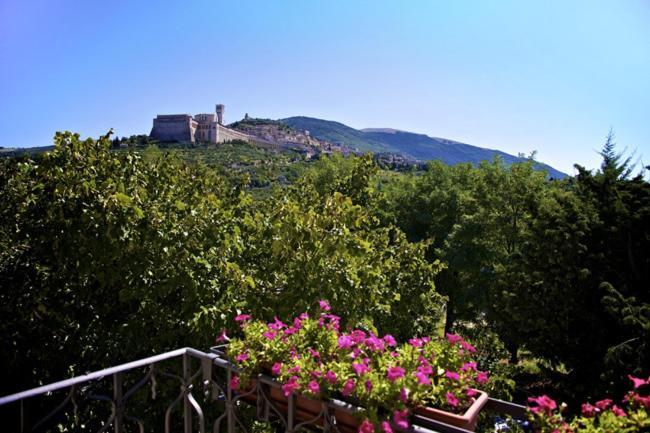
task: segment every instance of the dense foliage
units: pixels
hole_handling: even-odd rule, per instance
[[[490,369],[503,397],[509,397],[517,380],[516,398],[523,401],[527,393],[548,392],[571,403],[624,393],[626,375],[647,376],[650,357],[650,186],[615,150],[611,136],[602,152],[603,166],[594,172],[578,167],[577,177],[549,181],[532,160],[507,166],[497,159],[477,165],[430,163],[424,171],[401,173],[378,170],[371,157],[335,156],[308,164],[272,156],[252,147],[229,145],[203,152],[205,156],[229,162],[205,164],[188,150],[128,148],[113,151],[109,136],[96,141],[58,133],[54,151],[32,159],[26,157],[0,160],[0,315],[2,394],[74,374],[184,345],[207,347],[223,327],[244,310],[262,319],[294,316],[318,299],[328,298],[344,323],[403,339],[415,335],[454,332],[474,338],[480,369]],[[265,182],[287,172],[286,182]]]

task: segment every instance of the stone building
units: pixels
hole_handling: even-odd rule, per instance
[[[234,140],[253,141],[253,137],[247,134],[228,128],[223,125],[223,118],[225,107],[223,104],[217,104],[215,113],[203,114],[198,114],[194,116],[188,114],[158,115],[153,120],[153,127],[149,137],[157,140],[165,142],[198,143],[202,142],[215,143],[221,143]]]

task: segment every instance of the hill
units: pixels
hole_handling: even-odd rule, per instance
[[[476,164],[484,160],[491,160],[497,155],[508,165],[525,159],[497,150],[484,148],[451,140],[389,128],[371,128],[358,130],[338,122],[299,116],[282,119],[289,127],[300,130],[308,130],[311,136],[336,144],[349,146],[364,152],[380,153],[384,152],[397,153],[416,160],[440,160],[448,164],[455,164],[463,162],[469,162]],[[543,163],[538,163],[538,168],[547,170],[550,178],[563,178],[567,175]]]

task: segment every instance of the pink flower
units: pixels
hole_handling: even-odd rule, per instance
[[[592,405],[588,403],[585,403],[581,405],[581,412],[583,416],[588,417],[592,417],[596,415],[597,409]]]
[[[446,400],[449,405],[455,408],[456,407],[457,407],[460,402],[460,401],[453,393],[449,392],[447,392],[446,395]]]
[[[261,334],[269,340],[273,340],[277,334],[277,332],[275,331],[267,331]]]
[[[320,356],[319,352],[311,348],[308,348],[308,351],[313,358],[320,358]]]
[[[472,370],[476,371],[477,369],[477,363],[475,362],[465,362],[461,368],[461,371],[466,372]]]
[[[370,350],[375,351],[380,351],[380,352],[385,350],[385,344],[383,340],[378,338],[377,336],[371,334],[367,339],[366,338],[365,344]]]
[[[359,427],[358,429],[358,433],[374,433],[374,425],[367,419],[365,419]]]
[[[239,377],[237,376],[233,376],[231,379],[230,384],[230,388],[234,390],[238,390],[240,383]]]
[[[308,390],[313,394],[317,394],[320,392],[320,388],[319,384],[315,380],[311,380],[308,384]]]
[[[470,344],[464,341],[461,341],[460,343],[462,348],[466,350],[471,353],[475,353],[476,351],[476,349]]]
[[[401,429],[408,429],[409,426],[408,421],[408,410],[404,410],[402,411],[396,410],[393,414],[393,421],[396,426]]]
[[[291,367],[288,372],[291,373],[297,373],[301,371],[301,369],[300,365],[296,365],[292,367]]]
[[[415,377],[418,379],[418,383],[422,385],[431,385],[431,381],[427,374],[424,373],[420,371],[419,371],[415,373]]]
[[[241,315],[237,315],[234,319],[236,322],[240,322],[240,327],[242,327],[243,328],[246,324],[247,321],[251,319],[251,315],[247,314],[239,314]]]
[[[269,324],[268,323],[268,328],[274,330],[279,330],[288,326],[284,324],[284,323],[277,318],[277,317],[278,316],[274,317],[274,322]]]
[[[649,384],[650,384],[650,377],[646,380],[629,375],[628,374],[628,378],[633,381],[634,387],[636,389],[644,385]]]
[[[335,384],[337,380],[337,376],[336,373],[329,369],[325,375],[325,379],[331,384]]]
[[[595,403],[595,406],[602,411],[606,410],[608,408],[612,405],[613,401],[610,399],[604,399]]]
[[[219,344],[221,342],[226,342],[230,340],[226,333],[226,329],[222,329],[219,335],[216,340]]]
[[[393,347],[397,344],[395,339],[392,335],[388,334],[383,337],[383,339],[387,346]]]
[[[237,362],[241,362],[246,361],[249,357],[248,353],[244,352],[239,354],[238,354],[235,359]]]
[[[452,380],[459,380],[460,378],[459,374],[455,372],[447,371],[445,373],[445,377]]]
[[[432,368],[429,364],[424,364],[426,365],[422,365],[417,368],[417,371],[425,375],[429,375],[433,373],[433,369]]]
[[[353,371],[354,369],[355,374],[359,375],[359,376],[369,371],[369,367],[366,365],[362,363],[353,363],[352,365]]]
[[[350,335],[355,344],[360,344],[364,342],[366,338],[366,334],[364,331],[360,330],[354,330]]]
[[[297,382],[299,377],[295,376],[291,376],[291,377],[288,382],[282,385],[282,387],[283,393],[285,397],[289,397],[299,386]]]
[[[620,417],[624,417],[627,415],[625,411],[616,405],[613,405],[611,409],[611,410],[616,416]]]
[[[319,306],[321,310],[326,311],[330,311],[331,309],[331,307],[328,302],[324,300],[320,300],[319,302]]]
[[[392,382],[394,382],[398,379],[404,377],[405,370],[398,366],[394,366],[396,367],[392,367],[388,368],[387,374],[387,378]]]
[[[423,343],[422,339],[418,338],[412,338],[408,341],[410,345],[416,348],[418,348],[422,347]]]
[[[278,362],[274,363],[271,370],[274,375],[280,375],[282,367],[282,364]]]
[[[555,401],[546,395],[543,395],[535,398],[531,397],[528,398],[528,402],[534,403],[538,406],[530,407],[530,410],[535,413],[545,413],[550,414],[553,410],[557,408],[557,405]]]
[[[447,333],[446,336],[447,340],[452,344],[455,344],[460,342],[463,341],[462,337],[459,336],[455,334]]]
[[[382,421],[381,426],[384,433],[393,433],[393,430],[389,422],[385,421]]]
[[[399,356],[399,354],[395,351],[391,351],[390,354],[391,357],[395,358]]]
[[[354,344],[354,342],[352,338],[348,335],[341,335],[338,339],[338,347],[341,349],[347,349],[351,348]]]
[[[296,333],[297,333],[299,328],[297,328],[294,326],[286,328],[283,332],[285,336],[286,335],[292,335]]]
[[[476,378],[477,383],[482,384],[484,384],[488,382],[488,373],[479,371]]]
[[[407,403],[408,399],[408,390],[405,388],[401,388],[400,390],[400,394],[399,399],[402,403]]]
[[[366,380],[365,385],[364,383],[366,391],[369,393],[371,392],[373,388],[373,384],[371,380]]]
[[[352,379],[348,379],[344,385],[344,386],[342,390],[342,395],[347,397],[348,396],[353,392],[355,385],[355,381]]]
[[[466,390],[466,395],[471,398],[476,397],[474,396],[478,395],[478,391],[477,391],[474,389],[470,388]]]

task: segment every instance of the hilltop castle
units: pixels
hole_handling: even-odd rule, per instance
[[[241,140],[250,142],[254,139],[250,135],[228,128],[223,125],[223,119],[225,108],[224,104],[217,104],[215,113],[205,114],[198,114],[194,116],[188,114],[158,115],[153,120],[153,127],[150,134],[150,137],[160,141],[167,142],[173,141],[185,143],[195,143],[200,142],[221,143],[234,140]]]

